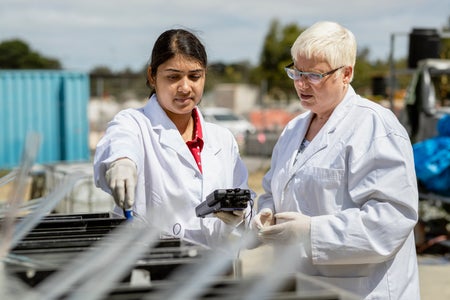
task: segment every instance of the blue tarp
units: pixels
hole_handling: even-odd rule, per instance
[[[437,125],[438,136],[414,144],[413,148],[416,173],[418,179],[429,191],[448,196],[450,196],[450,115],[446,115],[440,119]]]

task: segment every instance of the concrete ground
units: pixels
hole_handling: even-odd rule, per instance
[[[444,300],[450,299],[450,260],[441,256],[430,256],[424,255],[418,257],[420,282],[421,294],[422,300]]]

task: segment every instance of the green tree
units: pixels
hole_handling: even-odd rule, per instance
[[[12,39],[0,43],[0,68],[7,69],[61,69],[61,65],[59,61],[55,59],[42,56],[38,52],[34,51],[29,47],[27,43],[18,39]]]
[[[289,99],[295,92],[293,89],[292,82],[286,75],[283,68],[292,61],[290,50],[293,43],[300,33],[304,30],[297,25],[292,23],[285,26],[281,26],[278,20],[273,20],[266,35],[261,53],[259,66],[254,70],[252,78],[253,83],[258,84],[264,81],[267,88],[268,93],[275,98],[285,98]]]
[[[107,66],[103,65],[98,65],[100,66],[95,66],[90,72],[91,75],[96,75],[101,76],[99,75],[108,76],[113,75],[113,71]]]
[[[220,62],[215,62],[211,63],[208,67],[206,90],[213,88],[215,84],[220,83],[249,83],[251,74],[253,68],[249,61],[242,61],[234,63],[227,64]]]

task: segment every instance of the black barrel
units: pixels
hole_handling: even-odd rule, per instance
[[[409,68],[416,68],[418,60],[429,58],[440,58],[440,36],[436,29],[416,28],[409,34],[409,42],[408,65]]]
[[[374,95],[386,97],[387,96],[386,87],[386,81],[385,77],[381,76],[376,76],[372,77],[372,94]]]

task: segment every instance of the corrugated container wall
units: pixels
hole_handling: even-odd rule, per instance
[[[42,164],[63,161],[88,161],[90,157],[88,142],[89,127],[88,123],[87,110],[89,98],[89,75],[81,72],[31,70],[12,71],[0,69],[0,169],[12,168],[19,165],[27,135],[32,132],[39,133],[41,142],[36,162]]]

